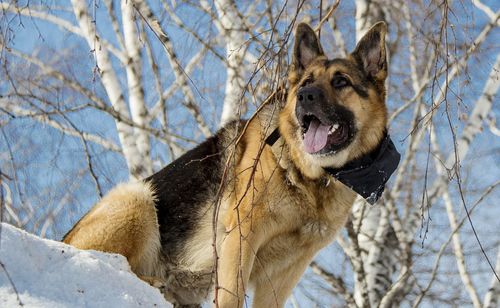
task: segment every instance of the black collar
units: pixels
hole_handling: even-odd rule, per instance
[[[400,155],[389,136],[386,132],[384,137],[378,147],[370,153],[352,161],[340,168],[325,168],[326,172],[363,197],[371,204],[377,202],[384,190],[386,183],[398,166],[400,159]],[[265,143],[271,146],[279,139],[280,135],[279,130],[276,128],[270,136],[266,138]]]

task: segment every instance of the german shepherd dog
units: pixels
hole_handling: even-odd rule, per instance
[[[385,43],[387,24],[380,22],[373,26],[360,41],[353,52],[345,58],[327,59],[316,34],[307,24],[301,23],[297,27],[285,102],[278,108],[268,106],[260,110],[249,121],[236,121],[219,130],[216,134],[157,173],[139,182],[121,184],[114,188],[75,225],[64,238],[64,242],[82,249],[91,249],[122,254],[127,258],[134,273],[155,286],[161,285],[166,298],[177,306],[197,307],[211,296],[218,307],[242,307],[246,299],[245,291],[254,288],[253,307],[283,307],[287,298],[317,252],[334,240],[336,233],[344,226],[357,194],[327,172],[328,168],[338,169],[375,151],[386,135],[387,113],[385,104],[387,67]],[[274,142],[264,143],[274,129]]]

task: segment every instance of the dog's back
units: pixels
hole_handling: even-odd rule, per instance
[[[63,238],[64,242],[81,249],[91,249],[121,254],[128,258],[132,271],[148,282],[155,283],[158,278],[168,286],[165,292],[168,299],[176,303],[187,304],[203,302],[210,290],[212,280],[213,253],[211,241],[213,237],[212,224],[213,206],[216,204],[225,166],[231,146],[245,122],[235,121],[158,172],[142,181],[121,184],[114,188],[84,216],[76,224]]]

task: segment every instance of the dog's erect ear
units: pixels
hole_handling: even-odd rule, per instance
[[[292,60],[293,70],[299,75],[301,75],[305,69],[315,58],[324,54],[319,40],[314,31],[308,24],[304,23],[300,23],[296,30],[295,41]]]
[[[378,22],[361,38],[352,54],[352,55],[363,68],[366,74],[378,81],[383,81],[387,76],[387,63],[385,43],[385,38],[387,31],[387,26],[385,22]]]

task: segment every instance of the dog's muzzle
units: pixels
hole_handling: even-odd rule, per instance
[[[335,102],[327,99],[322,88],[315,86],[307,86],[299,89],[297,93],[295,113],[301,128],[304,150],[311,154],[327,154],[336,152],[348,146],[355,135],[354,114],[346,108]]]

